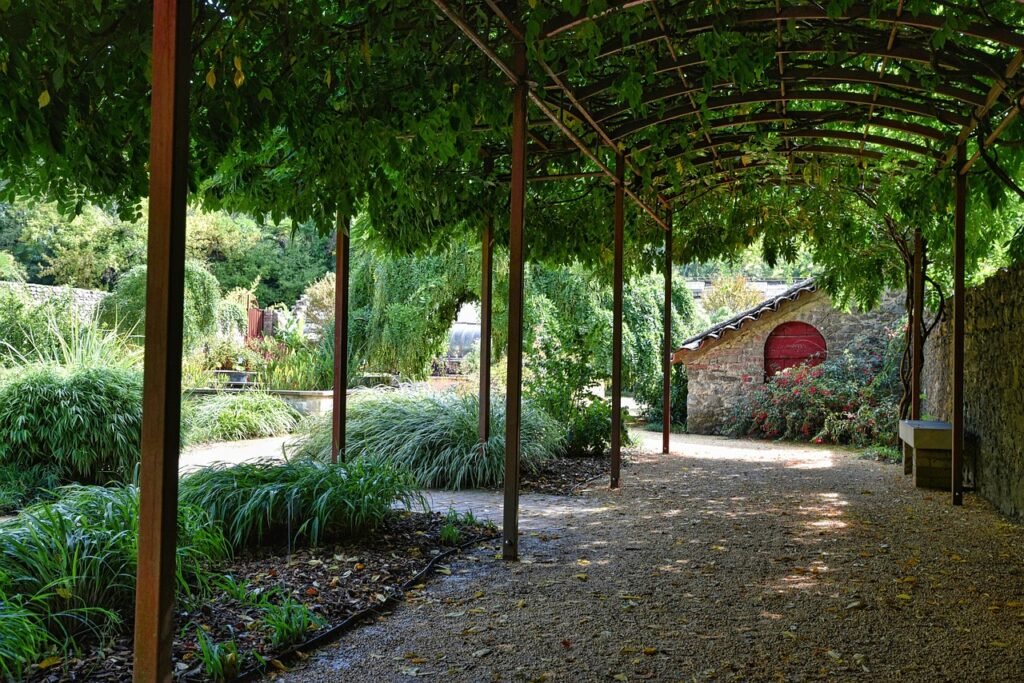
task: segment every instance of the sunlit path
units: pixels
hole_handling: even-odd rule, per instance
[[[748,680],[1021,680],[1024,676],[1024,578],[1024,529],[1001,519],[982,501],[970,495],[964,508],[952,509],[945,497],[913,489],[899,467],[856,459],[856,453],[819,447],[673,435],[671,456],[661,456],[658,434],[636,434],[643,442],[635,464],[624,471],[624,489],[614,493],[598,485],[578,500],[536,509],[543,501],[524,500],[523,562],[509,565],[496,559],[497,545],[481,548],[450,566],[454,575],[436,578],[393,613],[318,652],[284,679],[298,681],[401,681],[416,676],[455,681]]]

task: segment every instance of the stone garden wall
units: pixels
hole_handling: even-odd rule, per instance
[[[965,340],[965,404],[967,483],[972,480],[978,491],[1006,514],[1018,517],[1024,512],[1024,360],[1024,266],[996,273],[980,287],[966,291]],[[951,414],[951,319],[946,319],[933,333],[926,344],[922,383],[924,395],[923,410],[926,416],[949,421]]]
[[[692,433],[710,434],[719,433],[727,426],[731,409],[751,386],[764,383],[764,348],[767,337],[775,327],[785,322],[800,321],[814,326],[824,337],[828,356],[842,352],[854,338],[870,333],[877,333],[903,316],[899,297],[889,297],[877,310],[864,314],[852,314],[834,309],[829,297],[821,291],[810,291],[781,306],[778,311],[765,313],[759,320],[746,322],[740,330],[726,334],[718,341],[709,341],[697,351],[685,353],[683,361],[688,370],[687,430]]]
[[[3,281],[0,286],[25,293],[38,304],[51,298],[69,296],[72,302],[72,308],[83,318],[88,318],[92,316],[103,299],[108,296],[107,292],[102,291],[64,287],[51,286]]]

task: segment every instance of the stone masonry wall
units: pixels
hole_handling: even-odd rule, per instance
[[[1018,266],[1013,269],[1001,271],[981,285],[966,291],[965,342],[965,369],[966,483],[972,480],[977,490],[1007,515],[1021,516],[1024,511],[1024,357],[1024,267]],[[922,383],[924,395],[923,412],[928,416],[948,421],[951,416],[952,401],[951,388],[952,320],[946,319],[933,333],[926,344]]]
[[[41,303],[51,298],[56,297],[70,296],[73,309],[83,318],[91,317],[108,293],[103,291],[15,282],[2,281],[0,286],[25,293],[37,304]]]
[[[875,332],[899,319],[902,314],[898,297],[890,297],[874,311],[864,314],[852,314],[834,309],[828,296],[820,290],[803,294],[794,301],[783,304],[778,311],[764,314],[760,320],[748,322],[738,331],[724,334],[721,341],[709,343],[699,351],[685,353],[683,360],[688,372],[687,430],[692,433],[712,434],[722,432],[727,425],[731,409],[751,385],[764,383],[764,347],[768,336],[780,323],[799,321],[813,325],[824,337],[828,356],[839,353],[854,339],[865,334]]]

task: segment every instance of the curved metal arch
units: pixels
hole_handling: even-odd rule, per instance
[[[678,192],[663,195],[664,200],[670,202],[684,195],[692,188],[712,186],[716,183],[708,183],[716,178],[720,178],[734,183],[739,182],[747,177],[752,177],[757,181],[772,177],[780,177],[784,175],[797,176],[803,179],[802,170],[791,170],[783,174],[776,172],[771,172],[760,175],[755,175],[759,170],[777,168],[779,167],[768,162],[755,162],[744,166],[731,168],[704,174],[687,180],[675,187],[680,188]],[[793,158],[787,168],[792,169],[801,169],[808,166],[811,162],[801,162]],[[878,181],[873,178],[870,182],[877,186]]]
[[[862,131],[849,131],[825,129],[797,129],[776,128],[772,129],[759,129],[758,133],[772,134],[784,139],[842,140],[865,143],[892,149],[896,149],[937,161],[944,158],[944,151],[934,150],[924,146],[885,136],[866,134]],[[662,154],[658,160],[669,161],[685,157],[690,153],[713,149],[728,145],[745,145],[753,140],[753,135],[736,134],[732,135],[711,136],[710,141],[704,140],[688,148],[680,147]]]
[[[781,102],[810,101],[838,102],[859,107],[888,109],[945,122],[954,125],[961,126],[969,121],[969,117],[957,113],[945,111],[926,104],[914,103],[895,98],[854,93],[798,90],[783,94],[778,90],[754,92],[709,99],[705,104],[703,109],[714,110],[741,105]],[[612,139],[619,140],[648,128],[676,120],[697,115],[702,109],[694,106],[685,106],[670,110],[663,115],[634,120],[624,123],[611,133]]]
[[[783,43],[775,49],[775,57],[797,54],[840,54],[854,56],[868,56],[894,61],[924,64],[932,67],[932,72],[946,79],[982,88],[989,87],[975,77],[975,73],[986,71],[997,74],[1003,66],[989,54],[973,49],[970,57],[952,56],[947,52],[938,52],[916,46],[888,46],[888,34],[879,31],[875,41],[859,43],[848,48],[816,39],[802,43]],[[706,65],[709,61],[698,52],[674,58],[664,58],[655,65],[652,74],[657,75]],[[586,100],[609,89],[621,78],[622,74],[601,77],[590,85],[579,89],[577,93],[581,100]]]
[[[714,30],[726,22],[731,27],[765,23],[774,24],[790,21],[817,22],[875,22],[923,30],[938,31],[946,27],[947,21],[945,17],[929,14],[914,14],[889,10],[873,12],[871,7],[859,2],[837,16],[830,16],[827,10],[821,6],[808,4],[799,6],[759,8],[690,19],[669,35],[659,28],[640,32],[633,41],[619,41],[619,49],[623,49],[663,38],[696,35]],[[1012,48],[1024,49],[1024,35],[1005,29],[975,22],[955,30],[961,35],[977,40],[985,40]],[[673,9],[662,10],[662,16],[671,15]]]
[[[783,175],[771,174],[752,178],[760,186],[767,184],[778,186],[788,186],[814,188],[816,184],[807,181],[801,173],[791,173]],[[675,210],[684,209],[698,199],[725,187],[730,187],[746,181],[748,177],[734,177],[721,180],[713,184],[703,186],[705,191],[690,197],[679,206],[675,206]],[[687,192],[680,192],[673,195],[668,195],[664,197],[667,201],[672,202],[683,196]],[[876,189],[879,185],[878,181],[872,181],[862,185],[866,189]],[[851,188],[844,185],[842,188],[855,193],[856,188]]]
[[[704,17],[687,23],[681,30],[681,34],[692,35],[715,30],[724,19],[732,25],[767,23],[775,24],[788,21],[813,21],[848,22],[865,21],[878,22],[899,26],[940,32],[947,27],[948,21],[946,17],[889,10],[874,12],[869,5],[856,4],[837,16],[831,16],[823,6],[809,5],[748,10],[738,13],[734,16]],[[959,34],[977,40],[985,40],[1018,49],[1024,49],[1024,35],[1008,30],[979,23],[971,23],[954,30]]]
[[[705,119],[705,127],[710,130],[722,130],[739,127],[774,123],[791,124],[807,127],[834,124],[852,125],[862,128],[867,125],[903,133],[927,140],[942,142],[948,142],[952,136],[948,134],[921,124],[907,122],[866,114],[856,115],[844,110],[822,111],[799,110],[782,112],[771,110],[758,113]],[[645,152],[652,146],[648,142],[632,147],[632,152]]]
[[[843,69],[839,68],[809,69],[788,69],[782,74],[765,75],[764,83],[781,82],[821,82],[873,85],[908,91],[916,93],[931,92],[957,100],[973,107],[983,106],[986,102],[986,93],[967,90],[950,86],[939,85],[932,87],[926,86],[916,79],[904,79],[897,76],[890,76],[862,69]],[[641,101],[640,105],[648,105],[665,100],[696,94],[705,90],[704,86],[683,83],[650,91]],[[629,105],[622,105],[611,111],[594,111],[594,115],[599,122],[604,122],[627,113],[634,108]],[[713,85],[714,89],[730,87],[736,85],[728,81]]]
[[[863,150],[857,147],[847,147],[835,145],[826,145],[814,144],[795,147],[785,150],[776,150],[772,154],[780,158],[791,158],[797,155],[804,155],[809,154],[818,155],[848,157],[872,161],[881,161],[886,157],[883,153],[872,150]],[[687,162],[686,167],[695,168],[724,161],[739,159],[749,156],[750,152],[740,150],[705,156]],[[725,169],[709,174],[701,174],[700,179],[719,174],[750,168],[756,168],[771,165],[766,162],[753,162],[729,169]],[[662,172],[651,176],[652,186],[662,185],[658,181],[668,177],[668,173]],[[906,168],[919,168],[919,164],[911,160],[900,160],[899,165]]]

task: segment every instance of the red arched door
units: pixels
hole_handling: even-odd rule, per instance
[[[817,365],[825,360],[827,354],[826,343],[823,337],[813,326],[803,322],[794,321],[781,324],[770,333],[765,344],[764,366],[766,379],[787,368],[802,364]]]

